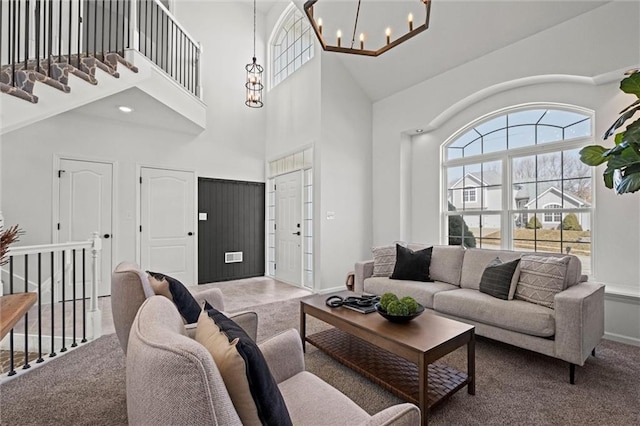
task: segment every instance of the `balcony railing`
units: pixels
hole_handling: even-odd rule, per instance
[[[2,68],[2,82],[14,86],[20,84],[17,72],[21,70],[32,70],[50,78],[55,71],[51,65],[64,63],[80,68],[83,58],[95,58],[105,63],[106,54],[117,53],[124,58],[126,49],[137,49],[183,87],[197,97],[201,97],[200,74],[200,46],[177,21],[175,17],[157,0],[1,0],[0,5],[0,64]]]
[[[37,364],[55,356],[101,335],[101,315],[98,305],[99,256],[101,251],[101,240],[97,233],[88,241],[34,246],[13,247],[9,249],[8,263],[4,268],[3,281],[4,295],[26,292],[34,292],[38,295],[36,304],[0,343],[0,351],[8,351],[9,363],[0,378],[13,376],[20,370],[29,369],[33,360]]]

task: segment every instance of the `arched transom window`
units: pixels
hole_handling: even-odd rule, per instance
[[[584,257],[583,268],[590,271],[592,212],[592,169],[579,161],[579,150],[584,146],[593,143],[591,113],[577,108],[554,106],[553,108],[519,107],[477,121],[463,129],[443,146],[444,197],[446,209],[443,213],[445,220],[444,228],[450,244],[462,244],[468,247],[505,248],[524,251],[564,252]]]
[[[272,70],[272,87],[274,87],[293,73],[314,56],[314,35],[307,20],[299,10],[292,4],[284,13],[279,26],[274,32],[271,45]]]

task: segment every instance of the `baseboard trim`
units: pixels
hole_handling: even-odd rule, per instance
[[[640,339],[626,336],[614,333],[611,333],[605,332],[604,338],[608,340],[614,341],[640,347]]]
[[[325,289],[321,289],[316,293],[321,294],[325,294],[338,292],[347,290],[345,286],[343,285],[341,286],[334,287],[332,288]]]

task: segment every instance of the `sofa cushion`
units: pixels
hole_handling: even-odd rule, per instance
[[[517,259],[521,257],[521,253],[512,251],[502,250],[478,249],[473,248],[464,250],[464,256],[461,274],[460,287],[478,290],[482,275],[487,265],[498,256],[504,262],[508,262]]]
[[[172,300],[178,309],[181,315],[188,324],[196,323],[200,314],[201,309],[194,297],[182,283],[176,279],[161,273],[146,271],[149,276],[157,280],[155,283],[149,282],[157,295],[162,295]],[[171,294],[167,294],[166,287]],[[166,281],[167,285],[162,282]]]
[[[374,263],[373,270],[373,277],[389,277],[393,272],[396,261],[396,245],[389,245],[387,246],[373,247],[372,251]]]
[[[520,269],[520,278],[516,289],[515,298],[544,306],[553,309],[555,295],[565,289],[567,284],[566,279],[568,265],[570,260],[569,256],[561,257],[562,258],[533,255],[524,255],[521,260]]]
[[[519,259],[504,263],[498,257],[488,264],[483,273],[479,286],[479,291],[504,300],[509,300],[509,294],[514,275],[520,261]]]
[[[433,246],[433,250],[430,268],[430,276],[435,281],[439,281],[459,286],[461,273],[465,251],[463,247],[458,245],[459,246]]]
[[[442,291],[455,290],[460,288],[451,284],[436,281],[432,282],[423,282],[404,280],[392,280],[388,277],[371,277],[364,280],[364,292],[372,294],[381,295],[387,292],[391,292],[395,294],[400,298],[406,296],[411,296],[419,303],[429,309],[433,309],[433,298],[435,294]]]
[[[432,281],[429,275],[429,270],[431,261],[432,247],[416,251],[409,249],[396,243],[396,263],[392,274],[390,278],[392,279],[421,281],[425,282]]]
[[[461,318],[479,322],[517,332],[540,337],[552,337],[555,333],[555,319],[553,310],[543,306],[519,300],[501,300],[472,289],[459,289],[452,291],[444,291],[435,294],[433,302],[435,311]]]
[[[235,408],[244,425],[292,425],[291,420],[282,395],[259,348],[240,326],[205,302],[205,308],[199,316],[196,332],[196,341],[205,346],[212,356],[220,372]]]

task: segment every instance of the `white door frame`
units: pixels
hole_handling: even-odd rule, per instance
[[[191,282],[184,285],[198,285],[198,240],[199,237],[197,229],[198,224],[196,215],[198,211],[198,177],[195,169],[186,169],[160,166],[156,165],[140,163],[136,163],[136,176],[135,180],[136,206],[135,243],[135,249],[136,263],[141,266],[141,256],[142,244],[139,230],[141,225],[141,187],[140,182],[142,175],[142,169],[145,168],[192,173],[194,186],[194,232],[195,238],[192,239],[194,257],[193,262],[193,276]]]
[[[51,224],[52,236],[52,244],[60,243],[59,232],[57,225],[60,220],[60,205],[59,201],[60,193],[60,189],[59,180],[57,175],[60,168],[61,160],[80,161],[107,164],[112,165],[112,174],[111,231],[112,238],[111,249],[111,260],[110,271],[115,267],[114,262],[117,257],[117,243],[114,243],[113,234],[120,238],[118,223],[119,224],[117,213],[118,209],[118,187],[116,183],[118,174],[118,162],[114,160],[104,159],[67,154],[54,154],[53,159],[53,165],[51,185],[52,185],[52,220]],[[93,236],[89,235],[87,241]]]

